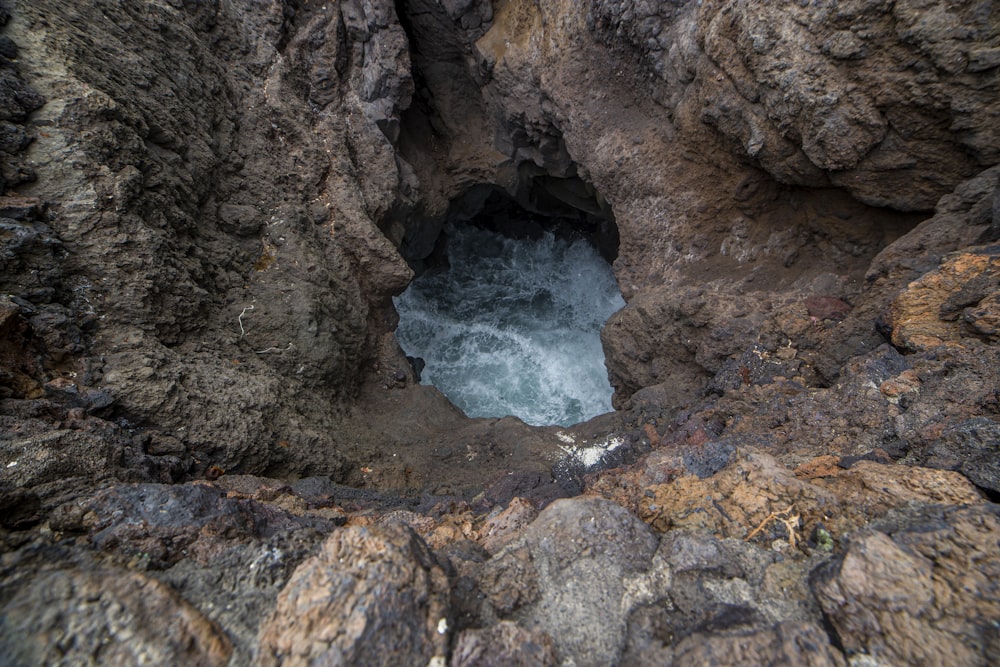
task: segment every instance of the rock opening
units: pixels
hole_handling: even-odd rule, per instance
[[[618,247],[614,221],[592,189],[579,179],[531,179],[521,198],[510,197],[496,188],[479,187],[455,201],[429,256],[412,258],[420,273],[408,290],[394,301],[400,316],[397,339],[422,372],[422,380],[437,387],[470,417],[518,416],[528,423],[570,425],[612,410],[611,394],[599,332],[606,318],[625,305],[609,265]]]

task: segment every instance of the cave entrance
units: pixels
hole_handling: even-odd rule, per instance
[[[625,305],[609,265],[617,253],[618,235],[610,210],[582,179],[535,178],[519,197],[495,187],[479,186],[452,202],[446,217],[412,226],[414,240],[423,234],[423,252],[408,258],[418,274],[406,292],[394,300],[400,319],[396,334],[402,348],[415,363],[422,382],[434,385],[470,417],[515,416],[532,425],[571,425],[611,411],[611,392],[599,332],[607,317]]]

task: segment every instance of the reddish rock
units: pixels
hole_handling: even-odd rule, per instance
[[[947,303],[961,297],[962,290],[984,277],[994,276],[992,282],[1000,283],[1000,256],[986,252],[964,252],[948,259],[936,270],[925,275],[913,283],[893,302],[891,313],[893,344],[911,351],[924,350],[943,345],[960,345],[969,334],[955,318],[942,318],[942,311],[948,312]],[[993,290],[986,293],[967,297],[973,310],[968,312],[968,324],[978,333],[984,333],[989,340],[991,321],[997,317],[989,305],[994,302],[986,298]]]
[[[300,565],[278,598],[276,607],[260,628],[260,664],[264,667],[303,667],[316,664],[361,665],[426,665],[436,658],[443,663],[447,650],[449,632],[448,579],[424,543],[409,528],[390,524],[374,528],[349,527],[335,532],[323,545],[318,554]]]

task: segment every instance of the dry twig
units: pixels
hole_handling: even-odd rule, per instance
[[[748,542],[759,533],[772,521],[780,521],[785,527],[788,534],[789,543],[792,548],[796,548],[798,539],[796,532],[799,526],[801,518],[799,514],[791,514],[794,510],[794,504],[785,509],[772,512],[752,531],[743,539]]]

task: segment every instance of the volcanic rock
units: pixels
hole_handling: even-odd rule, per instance
[[[996,663],[1000,648],[996,630],[997,470],[1000,195],[1000,20],[994,3],[606,0],[376,0],[0,2],[0,654],[15,665],[90,661],[169,664],[741,664]],[[470,419],[418,377],[395,339],[394,296],[443,255],[442,228],[483,215],[511,234],[545,222],[593,240],[612,265],[627,304],[601,332],[616,412],[567,429],[528,426],[516,418]],[[591,466],[584,445],[618,443]]]
[[[375,665],[430,664],[435,658],[443,664],[448,638],[448,584],[445,574],[421,540],[408,529],[400,526],[383,526],[378,529],[348,528],[334,533],[322,546],[317,554],[300,565],[279,597],[275,610],[260,628],[261,665],[309,665],[318,661],[333,664],[364,664]]]

